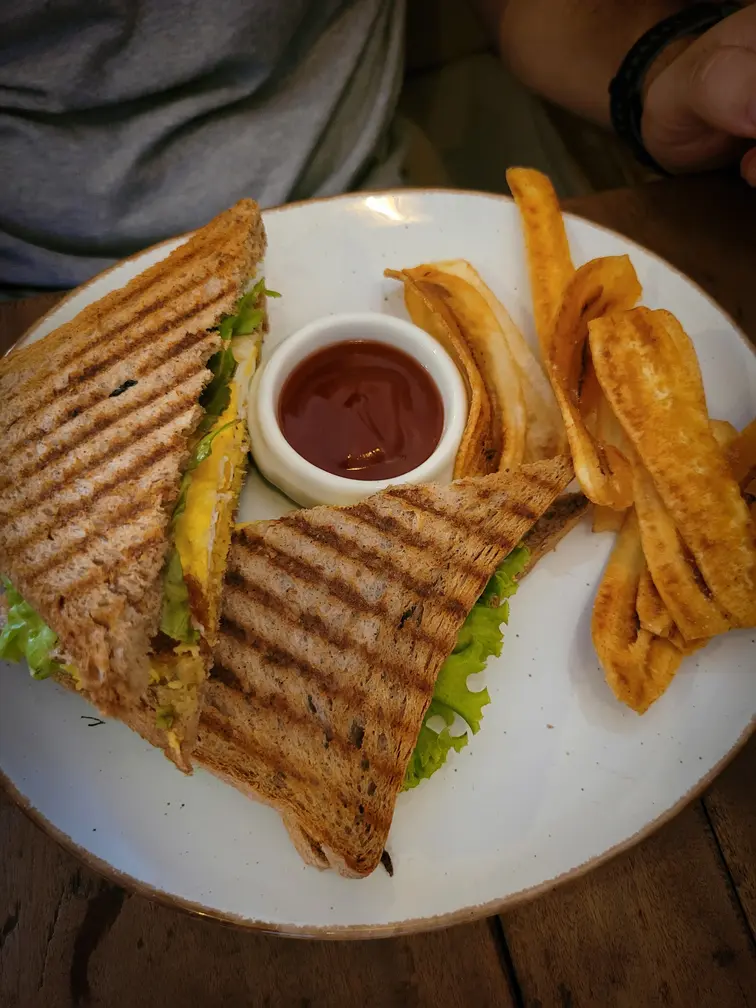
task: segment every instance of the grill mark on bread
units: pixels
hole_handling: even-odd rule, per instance
[[[305,511],[291,513],[288,524],[313,542],[330,548],[336,553],[363,565],[373,573],[381,575],[390,574],[392,581],[399,581],[406,590],[423,599],[431,598],[442,609],[455,616],[464,615],[465,607],[460,600],[446,596],[439,591],[437,583],[433,581],[419,581],[407,572],[397,568],[379,554],[351,539],[340,535],[332,528],[311,523]],[[472,576],[479,578],[481,573],[475,571]],[[350,508],[348,514],[352,515],[354,511]]]
[[[244,734],[219,711],[206,704],[200,719],[200,731],[206,730],[249,757],[257,764],[262,763],[275,774],[281,774],[287,779],[309,787],[313,781],[313,776],[304,777],[292,767],[291,762],[281,757],[277,758],[269,751],[251,744]],[[194,755],[202,760],[201,750]],[[211,756],[208,762],[216,763]],[[200,739],[199,750],[203,745]],[[228,754],[224,754],[224,759],[228,758]]]
[[[546,493],[551,494],[553,489],[553,483],[549,480],[542,477],[537,473],[533,471],[526,471],[522,468],[518,473],[519,477],[526,483],[530,483],[536,487],[541,491]]]
[[[370,696],[366,691],[356,686],[346,689],[341,686],[335,687],[331,677],[311,662],[296,655],[290,650],[267,638],[257,630],[253,631],[239,623],[224,613],[221,617],[220,632],[233,640],[237,646],[259,655],[266,664],[291,670],[306,682],[316,683],[323,694],[330,698],[337,698],[360,709],[370,710]],[[384,724],[395,729],[402,721],[390,712],[383,711],[381,715]],[[418,694],[427,695],[428,689],[417,689]]]
[[[255,692],[250,695],[243,690],[230,685],[230,681],[240,682],[234,671],[223,666],[219,677],[214,669],[213,675],[229,689],[241,693],[243,704],[252,702],[265,711],[270,710],[282,716],[286,723],[307,732],[319,742],[325,734],[322,723],[311,713],[304,712],[290,703],[286,696],[279,692],[264,694]],[[332,732],[328,734],[328,746],[339,750],[350,759],[354,758],[354,746],[351,740],[340,733]],[[374,777],[390,778],[393,771],[393,764],[376,753],[370,759],[370,770]],[[208,713],[212,719],[216,714],[224,723],[228,720],[233,727],[233,721],[224,714],[222,710],[214,705],[211,697],[206,700],[200,722],[205,723]],[[247,751],[244,743],[234,742],[238,747]],[[256,747],[250,747],[253,752],[257,752]],[[275,769],[283,769],[280,765]]]
[[[308,789],[322,787],[322,781],[315,773],[304,777],[290,760],[280,759],[277,749],[253,745],[242,732],[217,709],[205,706],[200,723],[200,735],[194,755],[198,763],[213,771],[218,771],[227,781],[229,777],[229,764],[233,764],[235,773],[248,787],[261,794],[275,793],[277,799],[288,805],[292,799],[287,797],[283,783],[290,781]],[[365,797],[359,803],[354,798],[345,806],[349,812],[359,814],[363,821],[370,824],[370,832],[388,831],[392,816],[383,814],[378,803],[368,801],[369,808],[365,807]],[[342,792],[330,788],[326,800],[342,803]],[[205,735],[212,735],[216,745],[220,742],[223,750],[220,756],[205,740]],[[307,810],[302,809],[294,814],[310,819]],[[248,760],[255,766],[255,773],[248,772]],[[358,812],[361,804],[364,812]]]
[[[82,383],[109,369],[117,364],[125,364],[134,353],[145,345],[166,335],[166,331],[176,326],[164,326],[141,335],[130,344],[124,354],[114,353],[100,361],[86,372],[70,376],[70,382]],[[166,349],[161,356],[156,356],[146,363],[138,373],[140,377],[153,372],[176,353],[180,353],[194,345],[198,345],[210,336],[210,330],[202,330],[200,334],[188,333],[178,343]],[[74,389],[71,397],[69,415],[61,422],[66,423],[109,396],[96,389],[86,390]],[[37,399],[33,408],[25,417],[30,421],[34,419],[57,399],[62,395],[53,387]],[[27,432],[23,439],[9,447],[8,460],[12,460],[18,452],[28,447],[37,441],[41,432],[38,426]],[[186,314],[188,318],[197,313],[194,310]],[[205,306],[210,308],[219,298]],[[54,382],[55,376],[50,374],[50,380]]]
[[[66,585],[64,590],[66,597],[70,602],[81,596],[85,590],[89,590],[97,585],[104,584],[107,580],[107,572],[101,567],[95,567],[89,573]],[[131,543],[122,553],[121,558],[123,562],[133,562],[141,556],[153,545],[163,540],[164,536],[162,530],[158,532],[149,532],[145,538],[135,543]]]
[[[212,334],[207,330],[196,333],[188,332],[177,342],[172,344],[161,353],[157,353],[144,362],[141,368],[133,370],[139,381],[153,374],[164,364],[170,360],[175,359],[207,340],[212,338]],[[105,396],[100,389],[92,389],[88,400],[73,407],[63,422],[65,423],[88,412],[88,410],[110,398],[112,393]],[[127,409],[116,415],[128,416],[131,410]],[[145,399],[142,404],[148,405],[152,400]],[[189,368],[185,368],[185,374],[191,373]],[[190,361],[193,365],[196,372],[196,363]],[[176,388],[173,380],[171,387]]]
[[[339,650],[356,653],[368,664],[375,662],[377,658],[376,653],[363,643],[355,641],[346,634],[333,631],[327,622],[315,612],[304,612],[297,618],[283,600],[261,585],[247,580],[236,569],[227,574],[225,584],[272,613],[279,619],[295,627],[302,627],[310,637],[315,638]],[[392,673],[393,681],[410,689],[416,684],[425,693],[430,684],[417,682],[408,678],[406,662],[397,662],[381,656],[380,660],[381,668]],[[233,620],[253,637],[257,631]],[[431,645],[436,652],[446,643],[437,641]],[[406,631],[406,636],[416,640],[411,627]]]
[[[197,373],[196,361],[188,360],[183,371],[172,377],[171,384],[169,388],[156,388],[152,397],[140,399],[134,396],[126,400],[123,408],[108,417],[104,417],[77,432],[79,436],[75,442],[62,443],[31,463],[19,468],[17,472],[18,478],[26,477],[56,462],[62,457],[73,453],[85,441],[102,434],[126,420],[134,413],[154,406],[162,399],[176,391],[182,385],[189,382]],[[97,398],[79,413],[79,417],[96,406],[105,402],[107,398],[98,393]],[[145,375],[149,376],[154,370],[151,361],[146,371],[136,372],[141,380]],[[10,484],[7,480],[0,484],[0,491]],[[125,441],[132,440],[130,430]],[[73,475],[80,475],[80,470],[73,470]],[[181,353],[192,347],[182,347]],[[208,381],[211,373],[207,371]],[[119,446],[124,442],[116,442]]]
[[[227,576],[233,571],[240,570],[234,556],[234,551],[239,548],[253,558],[263,552],[266,560],[273,568],[283,572],[311,586],[325,591],[353,611],[365,615],[379,616],[388,626],[392,621],[392,617],[384,603],[368,603],[358,591],[340,578],[328,575],[301,558],[288,553],[278,545],[259,538],[259,533],[254,533],[254,540],[258,545],[257,552],[248,541],[252,530],[248,528],[244,540],[237,540],[232,546],[227,569]],[[417,640],[436,646],[435,638],[416,626],[414,633]]]
[[[47,576],[52,571],[74,557],[86,555],[86,545],[82,551],[82,544],[80,540],[75,539],[70,541],[58,551],[38,564],[30,564],[28,568],[29,576],[37,578]],[[146,514],[155,504],[147,497],[135,500],[131,497],[108,513],[108,520],[124,525],[132,523],[141,516]],[[161,528],[160,538],[164,538],[164,533]]]
[[[262,555],[269,565],[309,585],[323,588],[329,593],[354,611],[366,614],[388,617],[385,606],[368,603],[354,587],[336,576],[329,575],[303,559],[288,553],[279,545],[267,541],[251,529],[245,529],[245,536],[233,545],[229,560],[229,570],[235,569],[234,553],[237,548],[253,557]],[[257,546],[257,551],[249,541],[251,538]]]
[[[128,296],[119,298],[112,304],[110,314],[126,313],[126,319],[108,328],[104,336],[110,341],[123,334],[130,328],[135,327],[161,309],[165,303],[164,297],[155,297],[146,303],[142,295],[155,283],[148,271],[137,277],[118,294],[128,292]],[[180,288],[172,286],[164,293],[173,301],[177,302],[185,295],[201,288],[211,279],[217,276],[215,272],[205,269],[199,277],[189,273],[188,283]],[[70,352],[55,360],[58,368],[72,366],[94,348],[90,340],[82,338],[81,345],[72,347]],[[228,295],[234,284],[228,277],[219,278],[224,285],[218,297],[211,300],[201,300],[198,307],[175,319],[180,321],[204,310]],[[179,259],[191,260],[192,255],[202,263],[202,249],[193,250],[190,256],[185,255],[192,242],[187,242],[171,254],[172,267]],[[129,312],[129,305],[136,303],[136,309]],[[91,322],[93,327],[98,323],[93,315]],[[168,260],[164,260],[157,265],[162,265]]]
[[[502,542],[490,538],[490,518],[477,519],[470,516],[466,518],[443,508],[432,505],[427,499],[402,493],[402,488],[390,488],[385,491],[386,495],[408,504],[417,510],[443,520],[468,535],[475,533],[488,545],[500,547]],[[534,522],[539,514],[523,503],[506,500],[506,513],[522,518],[530,522]]]
[[[418,534],[413,535],[400,521],[391,515],[383,514],[367,501],[351,506],[346,510],[349,516],[406,545],[412,546],[428,553],[440,562],[438,550],[438,540],[422,537]],[[481,575],[479,567],[462,559],[456,567],[468,576],[478,579]]]
[[[210,678],[218,681],[231,690],[239,693],[244,694],[242,679],[237,674],[234,670],[221,662],[216,661],[210,673]]]
[[[81,497],[60,508],[54,515],[54,522],[69,521],[73,517],[92,506],[101,497],[114,490],[120,484],[129,484],[153,465],[176,451],[178,441],[185,441],[184,436],[177,432],[170,441],[159,445],[148,455],[144,456],[124,473],[120,472],[108,481],[95,489],[91,495],[85,498]],[[11,555],[16,554],[34,539],[39,530],[34,528],[29,534],[13,542],[5,544],[6,552]]]
[[[52,484],[44,484],[38,487],[35,493],[24,499],[17,506],[4,514],[4,520],[9,521],[34,507],[52,491],[61,489],[66,484],[83,477],[120,456],[124,449],[149,437],[166,427],[186,410],[191,400],[187,398],[170,404],[163,412],[157,414],[151,413],[144,419],[143,425],[130,428],[119,437],[107,443],[100,453],[66,474],[61,481],[55,479]],[[87,438],[83,438],[71,448],[72,453]],[[103,429],[111,425],[109,420]],[[149,401],[142,406],[150,406]],[[44,466],[51,464],[45,461]]]

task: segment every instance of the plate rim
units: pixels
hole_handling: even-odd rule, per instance
[[[328,926],[277,924],[210,907],[166,891],[122,871],[77,843],[37,809],[0,768],[0,785],[10,799],[44,834],[86,865],[112,883],[169,908],[247,930],[283,936],[324,940],[355,940],[395,937],[437,930],[486,918],[531,900],[565,883],[579,878],[646,840],[704,792],[742,750],[756,731],[756,714],[725,755],[671,806],[624,840],[561,874],[503,897],[429,917],[408,918],[383,924],[352,924]],[[292,202],[261,210],[262,217],[316,204],[376,197],[443,194],[455,196],[472,196],[513,203],[512,196],[478,190],[455,189],[450,187],[404,187],[353,192]],[[748,350],[756,355],[756,348],[732,316],[694,280],[663,257],[623,234],[573,211],[563,211],[563,218],[584,222],[599,231],[619,238],[630,247],[638,249],[684,280],[723,315]],[[5,352],[4,357],[25,343],[30,335],[69,301],[118,268],[168,245],[188,239],[193,232],[189,231],[163,240],[125,257],[68,292],[24,331]]]
[[[756,731],[756,715],[725,756],[673,805],[629,837],[599,854],[555,877],[489,902],[465,907],[444,914],[369,925],[355,924],[328,926],[298,925],[289,922],[278,924],[229,912],[178,896],[126,873],[76,843],[38,810],[17,788],[0,767],[0,785],[11,800],[43,833],[92,870],[129,892],[190,916],[208,919],[240,929],[286,937],[325,940],[360,940],[398,937],[429,932],[478,921],[514,908],[586,875],[646,840],[674,818],[705,791],[742,750]]]

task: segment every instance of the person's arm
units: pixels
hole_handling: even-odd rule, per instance
[[[684,0],[473,0],[473,5],[480,12],[498,44],[502,55],[513,71],[527,86],[549,100],[602,125],[609,125],[608,86],[625,55],[638,38],[659,21],[684,8]]]
[[[749,141],[756,139],[756,0],[743,0],[745,9],[727,17],[698,38],[676,41],[663,50],[645,77],[642,130],[645,146],[658,163],[672,171],[701,170],[741,159],[741,172],[749,183],[756,186],[756,150]],[[608,85],[630,48],[650,27],[686,6],[686,0],[472,0],[498,41],[503,56],[523,82],[544,97],[602,125],[609,125]]]

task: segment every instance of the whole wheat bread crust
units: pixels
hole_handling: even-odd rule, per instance
[[[210,680],[194,758],[217,775],[279,809],[309,863],[327,863],[343,874],[362,877],[375,869],[383,852],[396,798],[441,666],[453,648],[459,628],[495,569],[568,483],[573,473],[568,459],[560,458],[523,467],[514,473],[457,481],[449,486],[397,487],[349,508],[321,508],[296,512],[278,521],[256,523],[236,533],[230,555],[215,673]]]
[[[76,318],[38,342],[0,361],[0,433],[4,449],[0,459],[0,570],[58,634],[62,649],[76,666],[85,688],[102,711],[117,712],[133,704],[146,688],[149,673],[148,650],[158,627],[162,594],[162,571],[169,543],[167,532],[188,450],[188,439],[203,414],[197,400],[211,376],[205,364],[219,346],[219,334],[211,328],[233,307],[264,249],[264,233],[257,205],[246,199],[199,231],[170,256],[83,311]]]
[[[520,577],[529,573],[542,557],[555,549],[561,541],[578,523],[587,512],[589,507],[589,501],[581,492],[562,495],[549,507],[523,538],[523,544],[529,551],[528,561]]]

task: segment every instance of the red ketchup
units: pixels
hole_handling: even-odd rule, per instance
[[[432,455],[440,440],[444,419],[443,403],[437,386],[423,366],[403,351],[378,341],[354,340],[335,343],[316,351],[299,363],[284,382],[278,402],[279,425],[286,440],[301,456],[319,468],[342,477],[364,480],[392,479],[415,468]]]

